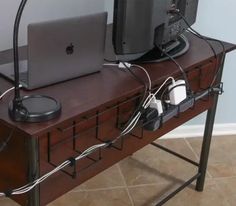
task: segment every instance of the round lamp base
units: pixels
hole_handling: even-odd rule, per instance
[[[22,97],[20,102],[18,104],[14,104],[14,100],[10,103],[9,108],[9,114],[12,119],[12,120],[20,122],[38,123],[51,120],[58,117],[61,113],[61,104],[56,100],[50,97],[38,95],[33,95],[31,96],[26,96]]]

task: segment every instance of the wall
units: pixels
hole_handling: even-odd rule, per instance
[[[28,23],[33,22],[41,21],[51,19],[55,19],[75,16],[82,15],[90,13],[99,12],[104,10],[104,0],[28,0],[22,19],[20,30],[20,45],[26,45],[26,37],[27,27]],[[0,50],[3,50],[7,49],[12,48],[12,36],[14,20],[18,7],[21,1],[19,0],[1,0],[0,3]]]
[[[199,8],[197,21],[194,28],[204,35],[217,38],[223,40],[230,42],[236,43],[236,28],[234,22],[236,18],[236,11],[235,13],[236,1],[234,0],[206,0],[199,0]],[[226,61],[224,74],[223,78],[225,85],[225,91],[224,95],[220,97],[216,120],[217,124],[236,124],[236,111],[235,107],[236,97],[235,93],[236,87],[235,83],[236,71],[235,67],[236,63],[236,52],[231,52],[227,57]],[[112,20],[113,0],[105,0],[105,7],[107,11],[109,11],[109,17],[110,23]],[[186,125],[202,125],[205,120],[205,115],[201,115],[200,117],[191,121]]]
[[[113,14],[114,0],[104,0],[105,2],[104,6],[105,4],[105,10],[108,11],[108,21],[109,23],[113,22]]]
[[[235,8],[236,4],[236,0],[227,0],[223,1],[219,0],[207,0],[209,1],[200,0],[199,6],[199,10],[197,22],[194,26],[200,32],[205,35],[211,36],[225,41],[236,43],[236,27],[234,27],[234,22],[236,18]],[[236,98],[235,91],[236,87],[235,83],[236,69],[235,71],[236,59],[236,52],[229,53],[227,56],[223,78],[225,90],[224,96],[220,97],[219,103],[216,120],[216,123],[221,124],[227,124],[231,123],[236,124],[236,113],[235,104]],[[203,118],[199,118],[191,122],[191,124],[200,124],[203,122]]]

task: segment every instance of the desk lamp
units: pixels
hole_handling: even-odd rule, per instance
[[[9,106],[9,114],[12,120],[20,122],[41,122],[50,120],[59,116],[61,112],[61,104],[56,100],[51,97],[40,95],[20,96],[20,90],[19,67],[19,61],[18,42],[19,28],[22,15],[24,9],[27,2],[27,0],[22,0],[19,7],[15,20],[14,27],[13,41],[14,63],[15,88],[15,96],[13,100]]]

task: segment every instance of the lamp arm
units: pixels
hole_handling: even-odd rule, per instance
[[[18,44],[19,28],[21,19],[25,6],[27,2],[27,0],[22,0],[19,7],[15,20],[14,26],[13,39],[13,48],[14,62],[14,66],[15,84],[15,92],[14,103],[18,105],[21,99],[20,94],[20,87],[19,72],[19,53]]]

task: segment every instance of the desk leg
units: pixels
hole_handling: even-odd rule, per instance
[[[199,178],[197,179],[196,190],[200,192],[203,191],[204,187],[205,179],[207,168],[208,161],[210,149],[211,141],[212,137],[212,133],[214,125],[215,116],[217,104],[216,102],[213,108],[208,111],[207,117],[206,124],[202,146],[201,159],[200,157],[199,173],[201,174]]]
[[[207,169],[209,155],[211,142],[212,138],[212,134],[214,125],[216,112],[218,101],[219,95],[216,95],[214,98],[214,102],[212,108],[208,110],[205,126],[204,136],[203,139],[201,155],[200,160],[199,170],[200,176],[197,180],[196,189],[197,191],[202,192],[204,188],[205,180],[206,173]],[[220,65],[220,72],[217,80],[219,80],[216,82],[221,82],[222,75],[224,66],[225,58],[225,56],[221,57],[223,58],[222,65]]]
[[[39,160],[38,139],[34,138],[30,138],[29,143],[29,181],[31,182],[38,178],[39,176]],[[28,202],[28,206],[40,206],[40,201],[39,186],[36,186],[31,192],[30,190]]]

